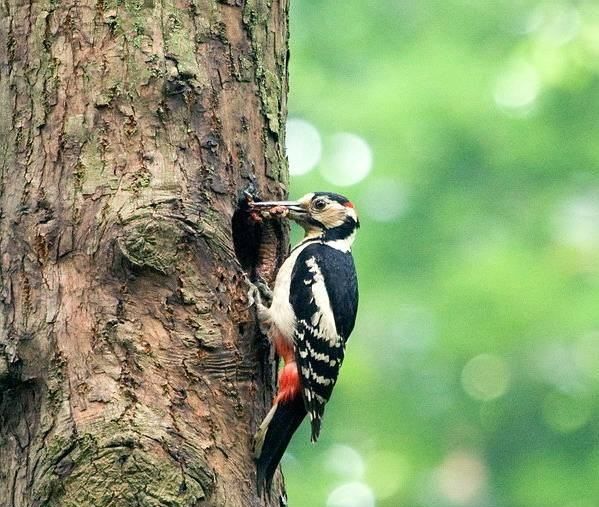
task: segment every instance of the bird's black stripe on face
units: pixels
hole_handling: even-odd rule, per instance
[[[332,241],[345,239],[349,237],[355,230],[360,225],[351,217],[347,217],[345,221],[339,226],[332,228],[328,229],[324,228],[324,239]]]
[[[307,216],[303,218],[303,221],[308,224],[319,228],[323,228],[325,227],[324,224],[308,215]]]

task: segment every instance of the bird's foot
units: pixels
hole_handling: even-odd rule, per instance
[[[273,292],[270,288],[267,282],[262,277],[258,277],[254,284],[259,291],[262,300],[269,306],[271,305],[273,298]]]
[[[260,279],[255,282],[255,283],[246,278],[249,288],[247,298],[248,296],[248,309],[255,305],[256,311],[256,315],[259,327],[263,335],[268,335],[271,324],[271,318],[269,308],[263,304],[264,299],[268,300],[269,306],[272,302],[272,292],[264,280]]]
[[[246,282],[249,286],[248,295],[248,308],[255,305],[265,306],[265,304],[269,306],[272,302],[273,297],[273,293],[265,280],[260,277],[253,282],[246,277]]]

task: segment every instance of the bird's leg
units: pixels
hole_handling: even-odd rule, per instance
[[[259,295],[263,302],[264,300],[269,307],[271,306],[273,297],[273,293],[265,279],[260,276],[259,275],[253,283],[259,291]]]
[[[272,301],[272,292],[264,280],[260,278],[255,282],[251,282],[247,277],[245,281],[249,284],[248,297],[249,307],[255,306],[257,318],[260,329],[263,334],[268,335],[272,321],[269,308],[263,302],[263,298],[268,301],[269,306]]]
[[[248,293],[249,307],[253,306],[255,304],[264,306],[264,301],[269,307],[272,303],[273,293],[265,280],[259,276],[253,283],[246,275],[245,280],[249,287]]]

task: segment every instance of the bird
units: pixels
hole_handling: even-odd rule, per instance
[[[250,288],[250,299],[256,306],[257,319],[261,329],[274,344],[277,354],[285,362],[279,373],[278,390],[272,406],[254,436],[254,456],[257,467],[257,489],[270,491],[274,473],[294,433],[308,414],[310,421],[312,443],[318,440],[325,408],[335,386],[344,357],[346,344],[355,324],[359,300],[357,276],[351,248],[360,224],[354,204],[344,196],[330,192],[311,192],[296,201],[267,201],[251,203],[252,213],[263,213],[271,218],[278,216],[290,218],[305,230],[304,238],[293,247],[277,273],[272,294],[264,284]],[[265,305],[263,298],[272,300],[270,306]]]

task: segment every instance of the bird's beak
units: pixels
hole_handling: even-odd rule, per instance
[[[306,214],[306,210],[299,201],[262,201],[260,202],[255,202],[251,204],[251,208],[257,209],[264,208],[264,209],[276,207],[278,206],[286,208],[292,213]]]

